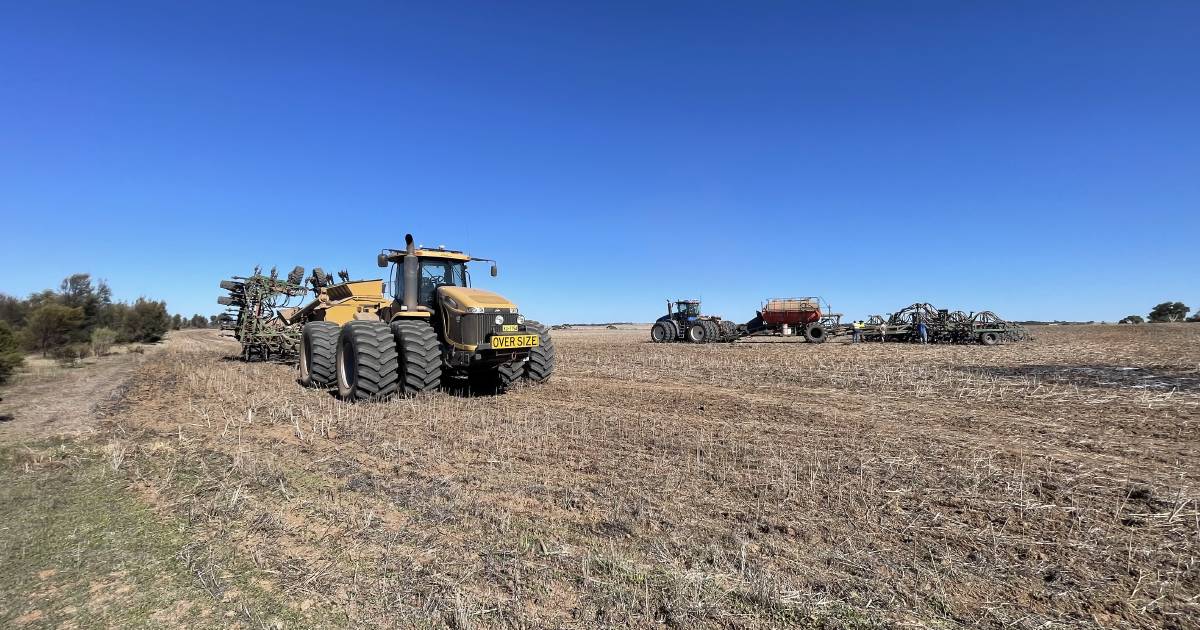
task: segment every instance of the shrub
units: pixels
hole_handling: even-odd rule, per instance
[[[121,340],[135,342],[157,342],[163,338],[172,325],[172,318],[168,313],[164,302],[148,300],[144,298],[138,298],[125,315],[121,328]]]
[[[20,350],[16,337],[11,326],[6,322],[0,320],[0,383],[6,382],[12,374],[24,361],[24,357]]]
[[[90,339],[92,353],[96,356],[104,356],[108,354],[117,338],[117,332],[109,328],[101,327],[93,330]]]
[[[85,344],[70,344],[55,348],[51,353],[53,357],[60,366],[67,367],[72,367],[78,365],[79,361],[89,355],[89,347]]]
[[[28,341],[33,349],[41,351],[45,357],[50,350],[66,343],[71,332],[80,327],[83,322],[84,314],[82,309],[69,307],[54,303],[45,303],[28,314],[25,330]]]

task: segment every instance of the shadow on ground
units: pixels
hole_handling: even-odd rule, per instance
[[[973,366],[962,368],[965,372],[997,377],[1033,379],[1048,384],[1061,384],[1092,388],[1148,390],[1155,391],[1200,391],[1200,373],[1193,371],[1185,371],[1150,368],[1114,366],[1075,366],[1029,364],[1016,366]]]

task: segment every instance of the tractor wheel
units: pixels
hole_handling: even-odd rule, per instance
[[[404,396],[412,396],[424,392],[436,390],[441,384],[443,365],[442,347],[436,332],[428,321],[421,319],[403,319],[392,323],[391,331],[398,357],[398,392]]]
[[[715,321],[709,320],[705,320],[703,323],[706,333],[706,341],[711,342],[716,342],[720,340],[721,336],[721,332],[719,324]]]
[[[498,366],[495,378],[495,383],[496,393],[502,393],[508,389],[512,384],[523,377],[526,369],[525,362],[519,361],[511,361],[513,362],[503,363]]]
[[[680,336],[680,330],[678,324],[672,320],[666,320],[662,322],[667,332],[666,342],[674,342],[679,340]]]
[[[827,338],[826,329],[818,322],[814,322],[807,325],[804,330],[803,334],[806,340],[811,343],[823,343]]]
[[[300,383],[307,387],[326,387],[334,383],[336,376],[336,357],[340,327],[333,322],[315,321],[303,325],[299,361]]]
[[[354,401],[387,399],[398,391],[398,361],[395,341],[390,329],[385,322],[356,320],[342,326],[337,351],[337,379],[339,396],[344,399]]]
[[[694,322],[687,330],[685,334],[687,341],[694,343],[704,343],[707,339],[707,329],[703,326],[703,322]]]
[[[554,370],[555,364],[556,352],[553,340],[546,328],[537,321],[526,321],[526,329],[537,333],[540,338],[538,346],[531,348],[529,358],[525,365],[525,378],[532,382],[539,383],[544,382],[550,378]]]
[[[721,320],[720,325],[723,339],[732,340],[736,335],[736,326],[732,321],[726,320]]]
[[[662,322],[656,322],[651,329],[651,340],[656,343],[662,343],[670,340],[668,327]]]
[[[996,345],[999,341],[999,338],[997,334],[993,332],[987,332],[979,334],[978,341],[983,345],[988,346]]]

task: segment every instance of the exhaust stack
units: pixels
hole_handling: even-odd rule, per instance
[[[406,310],[411,311],[420,310],[418,304],[419,270],[419,262],[415,254],[415,246],[412,234],[405,234],[406,255],[403,261],[402,268],[404,284],[403,299],[402,303]]]

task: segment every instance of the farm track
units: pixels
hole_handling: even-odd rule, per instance
[[[296,385],[289,366],[229,361],[237,346],[200,334],[148,358],[129,383],[120,412],[104,428],[106,436],[124,446],[129,484],[163,515],[186,521],[193,539],[230,545],[273,578],[273,591],[311,607],[296,612],[345,619],[349,625],[708,626],[734,627],[919,625],[949,627],[1189,627],[1200,612],[1200,472],[1194,464],[1200,448],[1200,326],[1042,328],[1033,343],[993,348],[768,344],[726,345],[649,344],[644,331],[558,330],[559,372],[544,386],[522,386],[501,397],[422,396],[416,399],[353,405]]]

